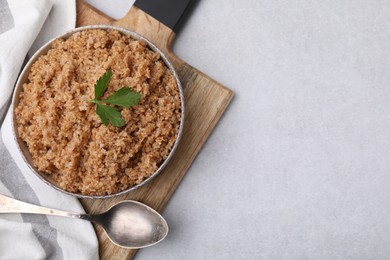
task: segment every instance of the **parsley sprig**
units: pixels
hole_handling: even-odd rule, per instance
[[[104,103],[122,107],[129,108],[134,105],[137,104],[141,96],[140,94],[134,91],[127,86],[122,88],[118,90],[110,96],[105,99],[100,99],[107,89],[110,80],[112,75],[111,68],[99,78],[95,84],[95,98],[91,100],[86,100],[86,102],[95,103],[96,105],[96,112],[102,121],[103,125],[107,125],[110,123],[116,127],[121,127],[125,125],[125,121],[122,116],[120,111],[115,107],[103,104]]]

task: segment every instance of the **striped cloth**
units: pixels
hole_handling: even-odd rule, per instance
[[[74,28],[75,24],[75,0],[0,0],[0,116],[1,132],[3,141],[0,140],[0,193],[31,203],[74,212],[83,212],[83,209],[77,199],[60,193],[54,190],[43,183],[31,172],[18,153],[12,134],[9,114],[6,116],[11,94],[18,75],[25,60],[45,42],[67,30]],[[41,215],[19,214],[0,214],[0,259],[98,259],[98,245],[95,233],[90,223],[86,221]]]

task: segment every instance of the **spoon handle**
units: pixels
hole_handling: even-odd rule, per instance
[[[67,212],[59,210],[47,208],[35,205],[20,201],[4,195],[0,194],[0,213],[24,213],[39,214],[52,215],[69,217],[80,218],[80,214],[75,213],[71,212]]]

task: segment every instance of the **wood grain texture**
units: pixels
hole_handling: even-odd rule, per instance
[[[125,195],[109,199],[97,200],[82,199],[81,201],[86,211],[90,213],[98,213],[103,211],[120,200],[130,199],[140,201],[159,211],[161,211],[171,196],[183,177],[230,102],[233,96],[233,92],[184,62],[171,52],[171,46],[175,35],[173,31],[139,9],[133,6],[124,18],[117,20],[108,17],[82,1],[77,0],[77,26],[100,24],[109,24],[132,30],[146,37],[164,52],[177,71],[183,87],[185,102],[185,122],[181,141],[171,161],[161,173],[146,185]],[[101,259],[131,259],[137,250],[127,250],[116,246],[112,244],[102,229],[96,226],[99,243],[99,251]]]

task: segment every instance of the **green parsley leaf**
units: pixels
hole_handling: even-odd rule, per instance
[[[110,69],[99,78],[95,84],[95,99],[99,99],[104,93],[106,90],[108,86],[108,84],[112,75],[112,73],[111,69]]]
[[[103,107],[106,105],[102,105],[98,103],[96,103],[96,113],[101,119],[103,124],[107,126],[109,124],[109,120],[106,112]]]
[[[113,126],[117,127],[121,127],[125,125],[125,121],[122,116],[120,112],[116,108],[109,106],[104,105],[97,103],[96,106],[96,113],[98,114],[102,121],[104,125],[108,125],[109,121]]]
[[[124,107],[129,108],[134,105],[137,104],[141,96],[139,93],[134,91],[128,87],[123,87],[110,96],[106,99],[101,100],[101,101],[114,105],[116,105]]]
[[[134,105],[137,104],[142,95],[132,90],[128,87],[124,87],[120,89],[114,93],[106,99],[100,101],[100,98],[104,93],[107,90],[108,84],[112,75],[112,71],[108,70],[107,72],[100,77],[97,81],[95,85],[95,98],[91,100],[84,100],[87,102],[96,104],[96,112],[102,121],[103,125],[107,125],[110,123],[116,127],[123,127],[126,123],[122,116],[120,111],[116,108],[111,106],[102,104],[104,102],[113,105],[129,108]]]

